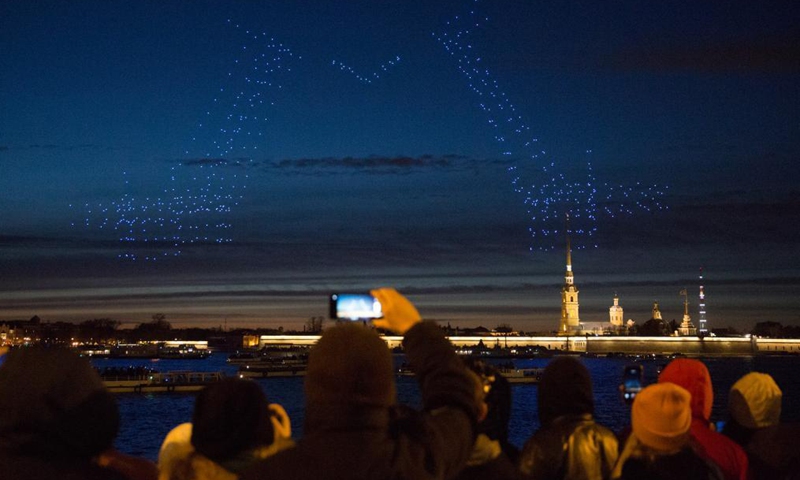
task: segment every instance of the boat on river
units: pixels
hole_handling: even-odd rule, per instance
[[[288,362],[266,363],[258,363],[241,365],[238,371],[239,378],[264,378],[287,377],[294,377],[305,376],[307,372],[307,362],[303,361],[296,362],[286,361]]]
[[[207,348],[197,348],[196,343],[204,343],[202,342],[187,342],[174,341],[170,342],[158,342],[127,344],[119,344],[111,348],[108,357],[112,358],[147,359],[178,359],[182,360],[193,359],[203,360],[209,357],[211,353]]]
[[[185,393],[196,392],[207,386],[221,381],[225,376],[220,372],[200,372],[184,371],[158,372],[143,368],[131,369],[133,370],[119,369],[108,369],[99,373],[107,389],[113,393]]]
[[[519,369],[515,368],[506,368],[498,370],[510,384],[532,384],[539,383],[544,369],[542,368],[523,368]]]
[[[539,382],[544,369],[542,368],[514,368],[512,363],[508,365],[499,367],[497,371],[511,384],[534,384]],[[413,376],[414,374],[413,370],[406,364],[402,364],[400,367],[396,368],[395,372],[397,376]]]
[[[306,346],[296,346],[277,346],[265,347],[259,350],[252,350],[238,351],[229,355],[227,359],[227,363],[240,365],[269,364],[284,361],[307,361],[310,348]]]
[[[228,357],[228,363],[239,364],[238,374],[239,378],[260,378],[305,376],[307,369],[309,347],[267,347],[259,351],[251,352],[238,352]]]

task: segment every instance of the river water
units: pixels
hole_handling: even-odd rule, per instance
[[[121,419],[121,428],[115,446],[123,452],[156,460],[162,440],[174,426],[191,420],[194,398],[194,394],[118,394]],[[715,394],[712,421],[725,421],[727,394],[732,384],[743,375],[753,370],[771,374],[783,391],[783,422],[800,422],[800,356],[780,357],[759,356],[751,357],[703,358],[711,373]],[[595,416],[598,421],[615,431],[621,431],[629,422],[630,409],[621,401],[618,390],[624,366],[633,362],[629,359],[607,358],[580,358],[592,376],[595,399]],[[96,367],[146,366],[163,372],[180,370],[203,371],[221,371],[228,375],[236,374],[236,366],[227,365],[225,353],[216,353],[204,360],[93,359]],[[540,425],[537,416],[537,385],[514,385],[512,390],[513,406],[510,428],[510,442],[520,447]],[[303,381],[301,377],[295,378],[255,379],[264,389],[270,401],[282,404],[290,415],[295,438],[301,437],[303,417]],[[417,407],[420,403],[417,383],[413,377],[398,377],[397,382],[398,402]],[[656,381],[658,371],[668,360],[659,359],[639,361],[644,367],[645,385]],[[548,359],[515,360],[516,368],[541,367],[547,366]]]

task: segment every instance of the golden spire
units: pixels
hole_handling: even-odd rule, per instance
[[[569,215],[570,214],[566,213],[566,249],[567,261],[566,260],[567,267],[567,271],[569,272],[572,270],[571,265],[571,247],[569,233]]]
[[[685,297],[684,298],[684,316],[688,316],[689,315],[688,308],[688,292],[686,288],[685,288],[680,291],[680,295]]]
[[[566,217],[566,265],[565,284],[570,287],[574,282],[571,261],[571,247],[569,235],[569,215],[567,212]]]

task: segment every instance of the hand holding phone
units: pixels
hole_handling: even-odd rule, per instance
[[[619,386],[624,403],[631,404],[634,400],[635,396],[643,389],[643,366],[639,364],[634,365],[625,365],[623,373],[623,383]]]
[[[383,318],[374,320],[373,325],[380,328],[390,330],[400,335],[404,335],[411,328],[422,321],[420,314],[411,302],[393,288],[382,288],[380,289],[372,290],[371,294],[381,303],[383,311]]]

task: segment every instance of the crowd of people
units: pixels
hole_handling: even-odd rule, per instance
[[[700,360],[680,358],[669,363],[656,383],[641,390],[631,404],[630,427],[616,433],[596,422],[590,373],[577,358],[557,356],[546,367],[538,387],[538,414],[541,425],[520,450],[507,441],[512,400],[509,384],[492,364],[458,357],[440,329],[422,319],[414,306],[393,288],[372,291],[383,307],[384,317],[373,325],[402,335],[407,359],[420,384],[423,408],[416,410],[397,404],[391,354],[374,329],[350,323],[327,328],[310,353],[305,381],[305,418],[302,438],[293,440],[290,420],[282,406],[269,402],[259,383],[228,378],[203,390],[197,396],[191,422],[176,426],[163,441],[157,463],[118,452],[112,447],[120,423],[116,403],[89,362],[63,349],[38,347],[12,350],[0,368],[0,479],[28,479],[229,480],[238,479],[561,479],[594,480],[619,479],[711,479],[730,480],[799,478],[800,456],[794,443],[800,436],[799,426],[781,424],[781,390],[768,374],[748,373],[731,387],[728,418],[724,431],[716,432],[710,421],[713,393],[709,371]]]

